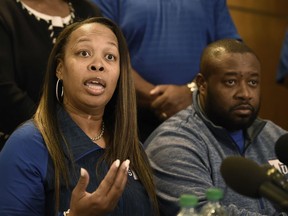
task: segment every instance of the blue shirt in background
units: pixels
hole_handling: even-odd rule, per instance
[[[195,76],[199,71],[200,56],[206,45],[218,39],[231,38],[241,39],[240,38],[230,16],[225,0],[124,0],[93,0],[101,9],[103,15],[115,21],[121,28],[126,38],[130,52],[132,64],[133,68],[145,79],[152,84],[172,84],[181,85],[192,81]]]

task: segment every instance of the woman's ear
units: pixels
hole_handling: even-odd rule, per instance
[[[56,68],[56,75],[58,79],[62,80],[63,76],[62,72],[63,68],[63,62],[60,60]]]

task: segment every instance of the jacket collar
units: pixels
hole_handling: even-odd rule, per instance
[[[91,152],[101,150],[103,149],[90,140],[90,139],[83,131],[73,120],[70,116],[62,106],[59,106],[58,113],[58,118],[61,132],[62,132],[65,139],[69,147],[73,157],[76,161],[83,157],[85,155],[90,153]],[[65,146],[64,142],[63,145]]]

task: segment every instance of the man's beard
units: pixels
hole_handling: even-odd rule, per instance
[[[245,129],[251,126],[251,125],[257,117],[260,109],[259,108],[260,106],[256,107],[256,108],[250,105],[251,109],[251,114],[248,116],[236,116],[232,113],[235,109],[236,106],[229,109],[228,111],[222,108],[221,107],[221,103],[220,105],[213,99],[211,99],[216,97],[214,97],[208,94],[206,100],[206,104],[205,111],[207,116],[215,125],[220,126],[221,126],[229,131],[234,131],[238,130]]]

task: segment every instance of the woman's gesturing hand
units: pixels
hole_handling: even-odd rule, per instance
[[[120,165],[120,160],[116,159],[118,160],[114,161],[105,177],[102,181],[97,189],[92,193],[85,192],[89,181],[89,174],[85,169],[81,168],[81,175],[79,180],[77,184],[72,193],[70,204],[70,209],[69,216],[101,216],[105,215],[110,212],[116,207],[117,203],[123,192],[127,181],[127,174],[129,167],[130,160],[126,160]]]

